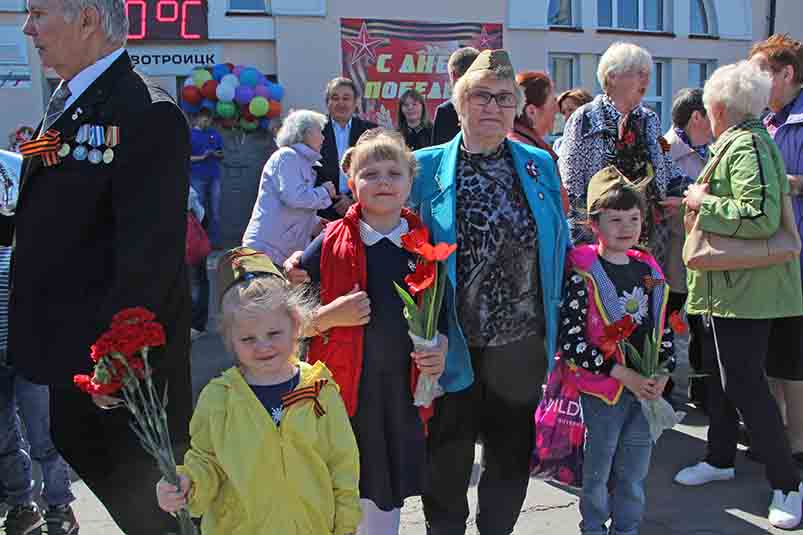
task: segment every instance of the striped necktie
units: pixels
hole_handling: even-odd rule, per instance
[[[48,105],[46,116],[42,126],[41,132],[46,132],[61,115],[65,109],[65,105],[71,94],[68,85],[65,81],[62,81],[52,96]]]

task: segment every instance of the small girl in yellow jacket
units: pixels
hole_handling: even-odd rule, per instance
[[[158,483],[156,491],[160,508],[172,513],[186,506],[194,516],[203,516],[201,528],[204,535],[259,535],[264,534],[345,535],[355,532],[361,518],[358,487],[359,457],[357,446],[342,399],[328,369],[320,362],[313,366],[297,361],[296,346],[307,309],[302,298],[279,277],[270,275],[239,282],[225,293],[222,300],[224,342],[236,357],[237,365],[209,383],[202,391],[190,425],[191,445],[179,470],[181,484],[179,489],[163,480]]]

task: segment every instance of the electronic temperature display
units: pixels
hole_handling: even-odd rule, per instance
[[[208,38],[208,14],[205,0],[126,0],[126,10],[129,20],[129,41],[181,41],[204,40]]]

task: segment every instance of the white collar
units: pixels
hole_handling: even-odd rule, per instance
[[[333,128],[334,128],[342,132],[346,132],[351,130],[352,122],[353,118],[348,121],[348,122],[345,127],[340,126],[338,122],[333,119],[332,118],[332,122]]]
[[[360,218],[360,235],[363,242],[366,246],[371,246],[386,238],[399,248],[402,248],[401,236],[408,232],[409,228],[407,220],[402,217],[399,224],[388,234],[383,234],[377,231]]]
[[[65,109],[72,105],[124,52],[126,48],[122,47],[100,59],[80,72],[68,82],[68,87],[71,95],[65,104]]]

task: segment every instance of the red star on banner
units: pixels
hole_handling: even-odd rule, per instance
[[[490,48],[491,44],[491,39],[487,31],[485,26],[482,26],[481,34],[477,38],[478,48],[481,50]]]
[[[353,39],[345,39],[346,43],[350,45],[353,49],[353,54],[351,62],[352,65],[356,63],[362,56],[367,54],[370,59],[375,61],[377,58],[374,48],[385,43],[383,39],[371,39],[369,36],[366,23],[363,22],[357,38]]]

